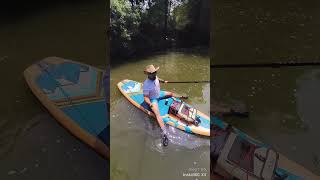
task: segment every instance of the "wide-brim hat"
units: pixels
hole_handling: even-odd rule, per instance
[[[158,71],[159,67],[155,68],[154,65],[149,65],[145,67],[144,72],[147,73],[153,73],[157,71]]]

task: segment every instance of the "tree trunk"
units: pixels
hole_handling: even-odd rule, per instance
[[[166,40],[167,34],[167,27],[168,17],[169,13],[168,15],[168,10],[169,0],[165,0],[165,7],[164,12],[165,16],[164,23],[164,40]]]

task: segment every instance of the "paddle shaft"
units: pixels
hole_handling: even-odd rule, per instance
[[[319,66],[320,64],[320,62],[316,62],[317,61],[313,62],[282,62],[266,63],[248,64],[222,64],[210,65],[211,68],[273,68],[290,67],[308,66]]]
[[[166,83],[210,83],[210,81],[169,81]]]

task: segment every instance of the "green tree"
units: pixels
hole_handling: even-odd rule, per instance
[[[173,46],[183,47],[190,46],[195,46],[200,44],[208,45],[209,38],[208,13],[209,15],[208,4],[208,0],[111,0],[111,51],[112,55],[123,56],[127,56],[128,57],[135,54],[143,54],[155,51],[166,49]]]
[[[128,52],[128,53],[132,51],[132,46],[130,42],[134,36],[138,33],[139,29],[139,25],[141,20],[141,14],[138,8],[132,7],[132,6],[128,0],[112,0],[111,3],[111,20],[110,24],[111,32],[111,45],[112,43],[111,53],[116,53],[119,49],[123,49],[122,52]]]

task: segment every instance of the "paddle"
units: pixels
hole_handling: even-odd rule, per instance
[[[220,64],[210,65],[210,68],[273,68],[290,67],[307,66],[319,66],[320,64],[320,62],[315,61],[313,62],[279,62],[265,63],[261,63],[243,64]]]
[[[169,81],[166,83],[210,83],[210,81]]]

